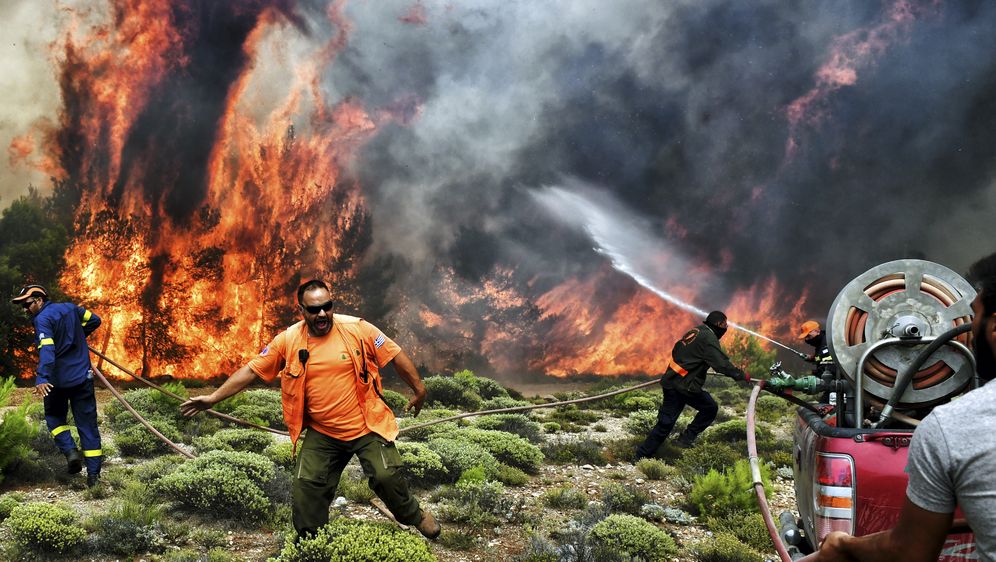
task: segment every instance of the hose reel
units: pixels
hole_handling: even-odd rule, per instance
[[[881,264],[861,274],[843,288],[834,301],[827,319],[828,345],[841,373],[870,395],[885,400],[891,398],[898,373],[912,362],[929,341],[952,328],[971,322],[972,313],[970,305],[976,293],[969,283],[950,269],[930,261],[904,259]],[[974,377],[974,370],[968,357],[954,345],[943,345],[926,360],[895,403],[904,409],[935,404],[964,390]],[[967,345],[968,333],[953,340]],[[860,382],[856,370],[863,363]]]

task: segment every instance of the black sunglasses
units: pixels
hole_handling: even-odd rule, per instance
[[[309,314],[317,314],[321,311],[329,312],[332,308],[334,303],[330,300],[323,304],[313,306],[309,306],[301,305]]]
[[[26,300],[21,303],[22,308],[26,310],[34,303],[36,299],[32,298]]]

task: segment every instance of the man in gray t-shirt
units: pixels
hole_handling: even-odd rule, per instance
[[[817,562],[859,561],[936,561],[949,531],[956,505],[961,508],[975,535],[977,556],[980,560],[996,562],[996,383],[990,383],[946,405],[935,408],[917,427],[910,447],[906,472],[910,475],[906,499],[895,527],[890,530],[854,538],[842,532],[829,533],[816,557]],[[980,377],[987,382],[996,376],[996,253],[972,265],[968,278],[976,284],[977,296],[972,303],[973,317],[972,328],[974,353]]]

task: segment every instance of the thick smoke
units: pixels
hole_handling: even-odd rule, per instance
[[[362,155],[358,171],[371,199],[376,250],[405,257],[418,276],[405,278],[406,290],[417,293],[432,285],[432,265],[441,261],[473,281],[502,263],[516,264],[523,278],[559,279],[602,259],[549,215],[537,210],[529,192],[569,176],[597,185],[667,234],[669,226],[683,233],[682,253],[723,270],[732,290],[774,274],[788,288],[811,286],[811,315],[822,315],[842,284],[871,265],[900,257],[921,256],[961,270],[973,259],[993,250],[990,240],[976,236],[992,220],[979,204],[992,201],[996,80],[993,29],[996,6],[977,2],[913,3],[911,22],[896,28],[870,56],[854,62],[855,82],[827,93],[817,106],[826,115],[790,129],[785,109],[817,86],[817,75],[849,33],[858,41],[889,21],[894,2],[809,3],[708,1],[671,3],[628,1],[425,3],[425,25],[401,22],[409,2],[350,3],[345,13],[355,24],[349,45],[326,79],[331,89],[377,107],[414,94],[422,106],[412,125],[382,130]],[[791,156],[785,149],[790,133],[799,147]]]
[[[994,247],[985,237],[996,196],[993,174],[996,122],[996,4],[985,2],[806,2],[705,0],[430,1],[326,2],[322,0],[254,0],[225,4],[188,0],[175,4],[178,18],[193,13],[182,59],[135,121],[123,150],[121,183],[139,184],[163,221],[185,226],[203,201],[210,157],[229,95],[244,78],[252,93],[240,102],[256,119],[271,114],[299,54],[331,45],[317,88],[330,106],[340,102],[360,105],[377,123],[376,130],[339,182],[362,188],[367,212],[348,241],[365,266],[356,275],[362,315],[399,332],[415,356],[441,366],[520,371],[538,366],[555,320],[540,303],[570,279],[595,290],[591,340],[599,340],[598,326],[640,289],[623,276],[607,275],[607,259],[572,221],[538,203],[546,186],[558,186],[629,217],[649,239],[662,241],[668,276],[700,289],[696,306],[722,309],[737,291],[777,278],[787,309],[806,293],[806,315],[823,316],[841,285],[874,264],[903,257],[924,257],[960,270]],[[72,74],[73,52],[63,70],[62,146],[85,150],[72,115],[94,94]],[[245,51],[248,37],[262,13],[280,13],[257,52]],[[70,176],[79,175],[70,152],[59,155]],[[289,116],[294,125],[307,125],[304,113]],[[329,200],[328,213],[339,213],[337,201]],[[175,147],[159,154],[151,146]]]

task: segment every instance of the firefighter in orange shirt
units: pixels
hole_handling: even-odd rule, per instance
[[[382,397],[380,369],[390,363],[415,393],[405,409],[417,416],[426,397],[426,390],[410,358],[391,340],[372,325],[358,318],[331,313],[333,302],[327,285],[318,279],[300,285],[296,295],[304,319],[279,334],[254,359],[231,375],[223,385],[209,395],[192,398],[181,405],[182,414],[191,416],[243,390],[257,377],[269,382],[280,377],[284,418],[298,456],[292,491],[293,522],[299,536],[313,534],[328,522],[329,510],[343,470],[354,454],[358,456],[371,488],[385,503],[399,522],[414,526],[430,540],[439,536],[440,526],[429,512],[422,510],[400,475],[401,458],[393,442],[398,434],[397,420]]]

